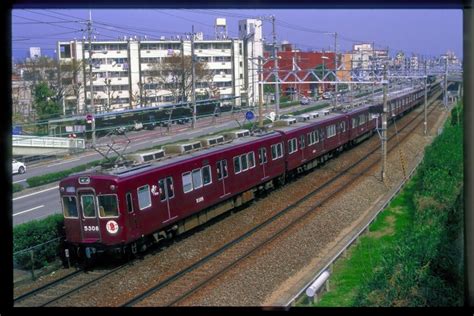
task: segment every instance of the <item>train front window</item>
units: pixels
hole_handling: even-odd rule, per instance
[[[99,194],[98,199],[99,217],[103,218],[108,217],[117,217],[119,216],[117,199],[116,195],[100,195]]]
[[[81,197],[81,201],[83,213],[84,217],[92,218],[96,216],[94,201],[94,196],[92,195],[82,195]]]
[[[73,196],[64,196],[63,199],[63,209],[64,217],[73,218],[77,218],[78,216],[76,198]]]

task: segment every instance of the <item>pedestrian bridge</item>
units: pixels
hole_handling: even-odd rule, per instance
[[[13,156],[34,155],[59,155],[72,153],[85,150],[85,139],[54,137],[45,137],[25,135],[13,135],[12,138]]]

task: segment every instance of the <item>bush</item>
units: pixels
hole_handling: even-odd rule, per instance
[[[19,192],[22,190],[23,190],[23,186],[22,185],[17,183],[13,183],[12,189],[12,193]]]
[[[416,191],[412,198],[415,208],[411,225],[404,234],[401,241],[386,254],[382,264],[372,278],[363,284],[355,300],[355,306],[462,306],[464,289],[463,276],[462,242],[463,214],[462,192],[463,172],[463,137],[462,124],[457,124],[457,110],[461,116],[462,110],[456,109],[452,113],[456,115],[456,125],[452,120],[445,123],[444,132],[426,149],[424,159],[417,172]]]
[[[13,230],[13,253],[34,247],[34,268],[40,268],[55,260],[58,256],[59,247],[60,243],[53,242],[40,246],[39,245],[65,235],[64,228],[64,220],[62,214],[53,214],[41,220],[36,220],[15,226]],[[24,269],[31,269],[30,251],[25,251],[14,256],[14,260],[15,264]]]

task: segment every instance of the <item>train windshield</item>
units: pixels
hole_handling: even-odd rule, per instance
[[[77,206],[76,202],[76,198],[73,196],[64,196],[63,199],[63,209],[64,217],[75,218],[79,217],[78,216]]]
[[[99,215],[101,218],[108,217],[117,217],[119,216],[118,209],[117,196],[115,195],[98,195]]]

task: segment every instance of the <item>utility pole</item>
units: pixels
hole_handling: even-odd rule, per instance
[[[273,72],[274,70],[275,86],[275,97],[276,115],[276,119],[279,119],[279,113],[280,99],[279,92],[278,67],[278,59],[276,47],[276,43],[275,22],[275,16],[271,16],[272,25],[273,41],[273,53],[274,67]]]
[[[375,42],[373,42],[372,45],[372,54],[373,52],[372,59],[372,67],[373,75],[374,77],[376,72],[375,67]],[[375,81],[373,85],[372,83],[372,101],[373,101],[375,97],[374,95],[375,85]]]
[[[424,134],[426,137],[427,133],[427,68],[426,59],[424,62],[424,70],[425,74],[424,79],[424,117]]]
[[[89,68],[90,90],[90,111],[93,115],[95,113],[94,108],[93,84],[92,61],[92,24],[91,11],[89,11],[89,20],[87,23],[88,40],[89,44]],[[95,147],[96,143],[95,121],[95,117],[93,117],[91,125],[92,133],[92,146]]]
[[[445,61],[445,65],[444,88],[444,105],[447,110],[448,105],[447,98],[447,79],[448,69],[447,71],[448,65],[448,56],[446,55]]]
[[[335,69],[335,103],[334,107],[336,110],[337,106],[338,93],[337,76],[337,32],[334,32],[335,42],[334,41],[335,55],[335,63],[334,61]]]
[[[194,45],[194,25],[192,25],[191,44],[191,50],[192,70],[192,96],[193,110],[192,129],[194,129],[196,125],[196,105],[195,86],[195,64]]]
[[[387,66],[385,63],[383,69],[384,67],[383,80],[382,82],[383,86],[383,102],[382,125],[382,168],[381,175],[382,181],[384,181],[386,177],[386,167],[387,145],[387,115],[388,111],[387,92],[388,83],[387,76]]]
[[[263,76],[262,63],[262,59],[259,55],[258,62],[258,69],[259,79],[260,83],[258,88],[259,90],[259,128],[263,128],[263,82],[262,84]]]

